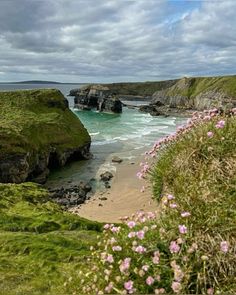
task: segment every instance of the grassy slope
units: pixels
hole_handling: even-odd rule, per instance
[[[231,97],[236,97],[236,76],[228,76],[224,77],[206,77],[188,78],[184,78],[180,80],[174,86],[169,89],[166,90],[166,95],[169,96],[173,96],[178,94],[184,96],[191,98],[195,97],[199,94],[208,91],[216,91],[223,92]],[[186,87],[182,85],[185,80],[190,85]]]
[[[25,294],[72,294],[72,289],[64,286],[65,281],[68,281],[71,275],[76,273],[84,261],[90,246],[96,243],[96,237],[100,229],[100,225],[67,213],[61,210],[61,208],[49,200],[47,191],[36,185],[31,183],[17,184],[1,184],[0,187],[0,259],[0,294],[8,295]]]
[[[57,147],[60,150],[82,146],[90,142],[90,138],[86,130],[78,119],[69,109],[65,107],[63,95],[58,90],[48,89],[43,90],[32,90],[5,92],[0,92],[0,135],[1,139],[0,148],[0,160],[7,154],[24,153],[28,151],[36,151],[42,149],[46,149],[49,145]]]
[[[207,254],[210,259],[206,265],[205,272],[207,277],[206,281],[215,285],[215,288],[223,292],[236,290],[235,272],[236,268],[235,254],[223,255],[219,253],[219,247],[220,241],[224,240],[228,241],[232,249],[234,249],[236,240],[236,144],[236,117],[231,117],[226,120],[226,126],[222,129],[216,129],[215,126],[216,121],[202,125],[189,133],[183,136],[183,138],[172,145],[163,153],[158,161],[154,171],[152,180],[154,185],[154,195],[158,200],[161,194],[168,192],[175,196],[175,201],[182,210],[191,212],[191,218],[187,225],[191,232],[190,235],[199,245],[198,256],[192,262],[191,268],[193,273],[201,272],[201,264],[199,261],[201,255]],[[162,221],[166,226],[169,236],[174,236],[173,228],[177,227],[184,221],[174,209]],[[194,285],[195,277],[190,277],[189,290],[204,286],[204,276],[198,280],[198,286]],[[207,131],[214,131],[214,138],[207,138]]]
[[[129,95],[146,96],[150,96],[155,92],[162,89],[169,87],[174,84],[177,80],[169,80],[165,81],[149,82],[119,83],[105,84],[111,91],[119,95]]]

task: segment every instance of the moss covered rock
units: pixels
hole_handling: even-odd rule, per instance
[[[77,117],[69,110],[67,101],[59,90],[53,89],[43,89],[38,90],[31,90],[4,92],[0,92],[0,182],[12,182],[19,183],[28,180],[33,180],[44,183],[51,167],[63,166],[69,160],[89,157],[89,151],[91,139],[87,131]]]

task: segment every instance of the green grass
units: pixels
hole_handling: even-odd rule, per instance
[[[0,92],[0,134],[1,138],[0,149],[0,159],[3,159],[10,155],[21,154],[29,151],[33,162],[36,153],[46,151],[49,147],[53,147],[57,149],[58,153],[65,150],[82,146],[90,142],[90,138],[88,133],[77,117],[66,107],[64,98],[60,91],[53,89],[46,89],[44,90],[26,90],[7,92]]]
[[[47,191],[35,184],[31,183],[25,183],[21,184],[0,184],[0,283],[0,293],[5,295],[28,294],[73,294],[73,285],[70,289],[63,285],[81,268],[85,262],[85,258],[89,253],[89,247],[97,242],[96,238],[100,231],[101,225],[68,213],[64,211],[56,204],[50,201]]]

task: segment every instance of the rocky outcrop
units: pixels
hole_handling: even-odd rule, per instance
[[[91,141],[89,134],[77,117],[69,110],[67,102],[59,90],[47,89],[49,90],[35,90],[0,92],[0,135],[1,139],[0,148],[0,182],[7,183],[19,183],[30,180],[40,183],[44,183],[51,169],[63,166],[68,162],[72,160],[86,159],[91,157],[89,150]]]
[[[88,85],[83,87],[81,87],[78,92],[76,89],[72,90],[71,90],[70,94],[73,93],[75,94],[74,103],[74,107],[79,109],[86,110],[90,110],[93,108],[95,108],[101,112],[105,112],[120,113],[122,112],[122,104],[118,97],[110,92],[108,88],[101,85]]]
[[[175,84],[168,88],[154,93],[149,107],[151,110],[156,109],[160,111],[164,109],[163,106],[167,108],[171,108],[178,109],[183,111],[191,109],[197,110],[201,110],[213,108],[220,108],[224,109],[231,108],[236,106],[236,76],[230,76],[228,77],[219,77],[197,78],[185,78],[178,80]]]

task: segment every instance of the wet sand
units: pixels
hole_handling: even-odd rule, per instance
[[[116,164],[116,171],[111,183],[111,188],[106,190],[105,192],[96,192],[93,197],[79,208],[75,207],[69,210],[85,218],[96,221],[105,222],[120,222],[119,217],[129,216],[139,210],[150,211],[154,211],[158,209],[158,206],[156,201],[152,199],[152,194],[149,181],[140,180],[136,177],[136,173],[140,170],[140,161],[143,161],[143,158],[135,159],[134,165],[130,160],[126,160],[119,164]],[[143,185],[147,188],[143,192],[140,191]],[[101,198],[108,198],[105,200],[101,200]]]

